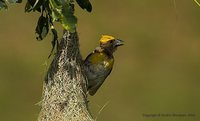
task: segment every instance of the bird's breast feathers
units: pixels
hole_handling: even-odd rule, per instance
[[[93,52],[88,59],[89,59],[89,61],[93,64],[97,66],[100,65],[98,66],[102,66],[106,69],[112,69],[114,61],[114,59],[110,57],[108,57],[108,55],[102,52],[103,53]]]

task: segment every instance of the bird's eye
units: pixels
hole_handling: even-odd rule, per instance
[[[111,40],[110,43],[113,43],[114,40]]]

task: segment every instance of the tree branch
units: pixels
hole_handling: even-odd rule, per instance
[[[41,105],[41,110],[38,119],[38,121],[94,121],[88,110],[87,101],[87,95],[86,82],[87,82],[83,72],[82,65],[82,58],[80,54],[77,32],[73,33],[69,33],[71,32],[65,30],[63,36],[63,37],[60,43],[58,51],[55,56],[50,66],[45,79],[43,87],[43,93]]]

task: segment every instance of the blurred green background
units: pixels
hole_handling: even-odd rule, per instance
[[[107,1],[91,0],[93,7],[93,13],[88,13],[77,7],[76,12],[78,19],[78,31],[80,39],[80,44],[81,52],[84,58],[98,45],[98,41],[102,34],[109,34],[126,41],[125,45],[117,50],[115,54],[115,63],[113,71],[104,84],[95,96],[90,98],[90,106],[95,118],[97,115],[97,121],[200,121],[200,39],[200,8],[191,0],[150,0],[125,0],[121,1],[111,0]],[[47,65],[51,62],[47,58],[51,49],[51,34],[44,41],[38,42],[35,38],[35,29],[39,13],[35,12],[30,14],[24,13],[24,4],[17,5],[11,5],[8,10],[0,12],[0,121],[35,121],[39,112],[40,107],[36,105],[41,99],[43,79],[47,69]],[[160,114],[186,114],[190,113],[196,116],[190,116],[176,117],[171,116],[167,117],[145,117],[144,114]],[[58,23],[57,25],[62,35],[62,29]]]

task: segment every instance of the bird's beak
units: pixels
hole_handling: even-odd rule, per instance
[[[124,41],[119,39],[116,39],[115,42],[115,46],[120,46],[124,45]]]

